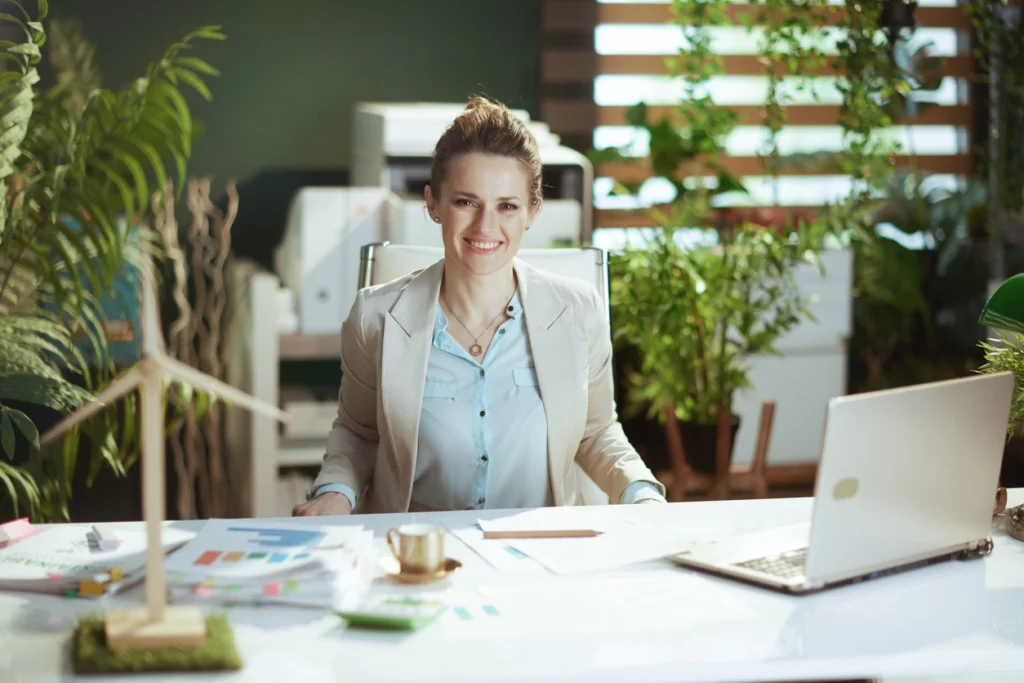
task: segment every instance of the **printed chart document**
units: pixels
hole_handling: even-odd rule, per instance
[[[181,602],[277,603],[299,605],[324,605],[339,597],[356,582],[364,579],[373,554],[373,534],[359,526],[326,526],[265,520],[210,519],[195,537],[169,558],[166,564],[168,585],[172,600]]]
[[[584,509],[537,509],[479,523],[484,535],[489,531],[500,532],[501,538],[485,538],[480,544],[505,544],[530,557],[554,573],[565,574],[607,570],[659,559],[688,549],[697,542],[715,537],[707,530],[698,530],[691,527],[664,525],[646,525],[629,520],[617,519],[591,513]]]

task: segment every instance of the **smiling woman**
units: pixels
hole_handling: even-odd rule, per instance
[[[427,269],[360,291],[342,330],[342,379],[338,416],[328,440],[327,452],[309,501],[295,508],[295,515],[534,507],[581,504],[583,495],[572,465],[577,463],[614,502],[664,502],[664,489],[628,442],[617,419],[612,387],[610,332],[596,290],[587,283],[538,271],[516,258],[523,236],[542,208],[541,167],[536,140],[521,121],[501,105],[476,97],[440,138],[435,149],[431,181],[425,192],[429,212],[443,234],[444,258]]]

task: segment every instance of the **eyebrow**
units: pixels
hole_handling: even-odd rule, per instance
[[[457,190],[453,194],[461,195],[473,199],[481,199],[476,194],[467,191]],[[517,196],[506,196],[497,198],[500,201],[506,201],[510,200],[523,201]]]

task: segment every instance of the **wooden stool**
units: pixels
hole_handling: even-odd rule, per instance
[[[749,491],[757,498],[767,497],[766,464],[776,404],[772,401],[763,401],[761,408],[756,445],[752,462],[748,465],[728,465],[732,448],[731,425],[733,415],[726,411],[719,411],[716,430],[715,472],[711,474],[694,472],[687,461],[680,429],[675,414],[675,405],[668,405],[665,410],[665,434],[673,471],[657,473],[658,478],[666,486],[669,502],[682,502],[689,492],[707,491],[711,499],[727,499],[733,490]]]

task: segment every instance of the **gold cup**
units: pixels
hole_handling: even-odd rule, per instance
[[[444,544],[445,528],[438,525],[418,523],[420,524],[407,524],[388,531],[386,538],[391,551],[398,561],[402,572],[425,574],[437,572],[444,566],[445,560]]]

